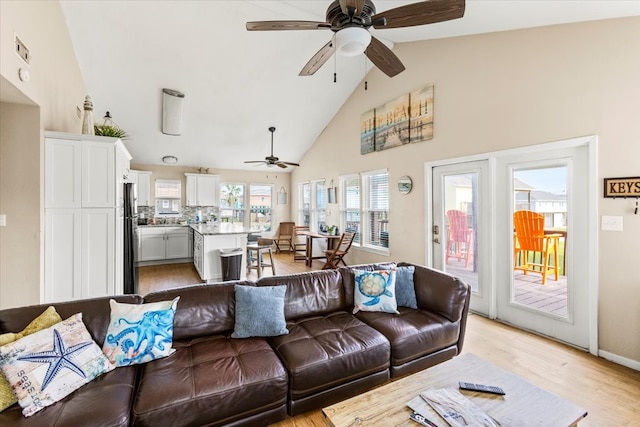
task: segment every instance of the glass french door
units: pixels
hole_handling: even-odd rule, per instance
[[[489,316],[492,290],[487,284],[490,257],[487,257],[490,213],[488,201],[490,201],[487,172],[489,168],[487,160],[439,166],[433,169],[433,254],[434,264],[437,268],[464,279],[471,286],[472,294],[470,306],[471,310]]]
[[[597,249],[596,243],[597,225],[595,162],[595,136],[487,154],[485,158],[456,159],[427,166],[427,170],[431,216],[427,223],[430,228],[427,261],[431,258],[432,266],[458,276],[472,287],[471,310],[478,313],[596,352],[597,348]]]
[[[591,216],[590,195],[595,194],[596,188],[590,188],[589,151],[587,146],[577,146],[530,153],[515,153],[498,158],[496,162],[496,202],[496,250],[496,259],[505,260],[496,264],[497,318],[514,325],[540,333],[583,348],[589,348],[590,290],[595,279],[590,267],[598,263],[590,238],[596,232],[590,222]]]

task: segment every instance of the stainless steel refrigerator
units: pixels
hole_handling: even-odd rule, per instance
[[[138,278],[136,262],[137,244],[137,222],[135,192],[134,183],[125,183],[123,191],[124,199],[123,211],[124,213],[124,236],[123,240],[124,244],[124,255],[123,270],[124,274],[123,283],[123,289],[125,294],[132,294],[137,293],[138,283]]]

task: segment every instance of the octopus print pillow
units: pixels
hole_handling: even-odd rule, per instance
[[[360,311],[373,311],[393,313],[398,314],[395,290],[395,286],[396,270],[392,268],[388,270],[366,271],[358,270],[354,270],[355,287],[354,294],[354,314]]]
[[[118,367],[146,363],[153,360],[171,355],[176,350],[172,349],[173,321],[179,296],[171,301],[166,301],[143,304],[131,304],[119,303],[114,300],[110,300],[111,316],[109,325],[103,347],[103,351],[110,361]]]
[[[1,347],[0,348],[0,367],[14,390],[24,416],[28,417],[63,398],[90,381],[115,368],[104,355],[98,345],[93,341],[82,320],[82,314],[78,313],[66,320]]]

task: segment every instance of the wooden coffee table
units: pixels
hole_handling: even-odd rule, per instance
[[[397,426],[418,427],[417,423],[408,418],[412,411],[406,404],[428,388],[458,388],[458,381],[500,386],[506,393],[505,397],[478,392],[460,391],[485,412],[499,422],[501,427],[510,426],[524,427],[529,426],[576,426],[587,414],[586,410],[558,396],[539,388],[518,376],[495,366],[468,352],[451,360],[390,383],[360,395],[322,409],[328,426],[340,427],[353,426]],[[429,419],[439,426],[447,427],[448,423],[429,407],[430,414]]]

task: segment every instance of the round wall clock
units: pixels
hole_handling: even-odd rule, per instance
[[[409,194],[412,189],[412,181],[410,177],[408,176],[403,176],[399,179],[398,184],[398,189],[401,194]]]

